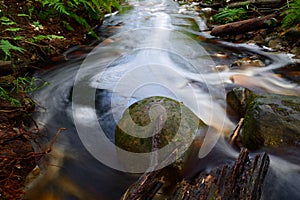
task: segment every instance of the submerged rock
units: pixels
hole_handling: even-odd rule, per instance
[[[245,114],[245,118],[243,131],[242,136],[242,142],[244,146],[250,149],[257,149],[261,147],[280,147],[289,146],[300,147],[300,97],[270,94],[262,96],[257,97],[249,104],[247,110]]]

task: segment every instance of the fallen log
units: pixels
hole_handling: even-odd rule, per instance
[[[263,17],[258,18],[254,18],[236,22],[231,23],[223,25],[218,26],[213,28],[211,32],[211,35],[216,36],[237,35],[238,34],[245,33],[251,31],[257,30],[269,26],[268,22],[273,18],[274,18],[278,15],[275,14],[271,14]]]
[[[231,8],[235,8],[245,6],[253,5],[257,7],[258,8],[279,8],[283,6],[285,4],[281,2],[283,1],[281,0],[249,0],[247,1],[239,2],[235,2],[228,4],[228,7]]]
[[[202,8],[211,8],[217,10],[220,8],[223,8],[226,3],[227,2],[217,3],[212,4],[208,4],[201,2],[199,2],[199,6]]]
[[[269,165],[269,157],[265,153],[256,155],[251,161],[249,158],[249,153],[247,149],[242,149],[239,156],[237,160],[233,166],[227,165],[222,166],[224,167],[218,167],[214,169],[208,173],[201,173],[192,184],[185,181],[183,181],[180,183],[178,188],[173,195],[172,199],[177,200],[183,200],[181,199],[189,200],[198,199],[202,200],[217,199],[227,200],[238,199],[244,199],[259,200],[261,196],[263,187],[264,179],[267,173]]]

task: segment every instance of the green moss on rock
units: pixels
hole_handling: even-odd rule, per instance
[[[142,153],[151,152],[153,147],[152,143],[153,141],[153,137],[145,137],[145,135],[152,135],[160,125],[159,129],[159,143],[158,148],[162,148],[167,145],[172,141],[173,145],[186,142],[190,144],[200,126],[205,126],[203,122],[189,109],[181,103],[166,97],[150,97],[135,103],[128,108],[124,113],[115,130],[115,142],[117,146],[129,152]],[[157,121],[160,116],[164,118],[164,123]]]
[[[299,146],[300,142],[300,98],[293,96],[276,95],[272,94],[273,95],[266,95],[259,97],[255,98],[249,105],[247,110],[245,116],[244,126],[242,136],[242,141],[244,146],[250,149],[257,149],[263,147],[268,147],[275,148],[273,147],[294,146]]]

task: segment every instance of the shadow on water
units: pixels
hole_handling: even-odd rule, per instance
[[[236,121],[231,121],[226,114],[226,104],[225,99],[226,91],[236,85],[240,85],[258,90],[283,94],[299,95],[299,87],[285,79],[275,76],[273,70],[278,71],[289,64],[288,58],[283,55],[274,55],[253,46],[237,45],[223,42],[208,38],[205,42],[195,39],[204,34],[195,30],[195,25],[199,19],[192,15],[178,13],[179,8],[177,4],[170,0],[154,0],[150,1],[129,1],[133,8],[122,15],[116,15],[109,18],[104,22],[105,30],[117,26],[117,34],[111,37],[93,49],[84,60],[70,57],[71,61],[47,71],[38,73],[37,76],[51,84],[35,94],[35,99],[40,106],[37,110],[35,117],[43,136],[39,142],[47,145],[58,129],[63,127],[68,129],[59,136],[52,153],[42,160],[41,167],[45,170],[44,175],[39,178],[38,183],[29,191],[29,199],[45,199],[49,197],[61,199],[119,199],[126,189],[137,179],[137,175],[118,171],[101,163],[94,154],[98,147],[97,138],[88,138],[89,143],[82,141],[83,134],[87,136],[95,134],[88,131],[92,123],[88,119],[95,114],[99,124],[109,141],[114,143],[114,129],[124,110],[135,101],[151,96],[166,96],[181,101],[191,109],[196,115],[208,125],[214,128],[218,134],[225,135],[235,128]],[[295,159],[291,162],[275,157],[271,157],[271,169],[267,177],[263,199],[300,199],[297,187],[300,182],[299,159]],[[238,153],[227,144],[222,137],[208,154],[201,159],[196,158],[186,170],[186,177],[190,178],[203,171],[236,158]],[[220,64],[230,64],[235,60],[253,55],[257,55],[267,66],[262,68],[230,69],[220,72],[214,72],[213,67]],[[107,156],[115,156],[115,151],[106,148],[103,153]],[[211,56],[221,51],[227,55],[225,59]],[[76,123],[80,123],[87,131],[79,134]],[[197,106],[193,105],[196,100]]]

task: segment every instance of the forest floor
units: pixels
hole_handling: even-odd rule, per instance
[[[67,30],[65,24],[60,17],[49,18],[45,19],[37,14],[43,8],[37,6],[33,14],[29,16],[18,17],[31,7],[31,1],[26,1],[12,0],[10,1],[0,1],[1,9],[0,13],[6,13],[10,20],[22,28],[17,33],[12,31],[7,31],[7,25],[0,23],[1,40],[8,40],[27,51],[15,51],[11,52],[13,57],[18,59],[13,61],[0,61],[0,87],[9,89],[14,88],[10,95],[12,96],[11,101],[15,99],[19,101],[20,105],[14,105],[9,100],[3,101],[1,98],[0,105],[0,199],[19,199],[24,193],[24,187],[28,180],[28,175],[30,172],[39,173],[34,170],[39,160],[47,151],[39,153],[34,152],[32,145],[36,138],[37,126],[35,131],[29,130],[30,125],[35,124],[31,116],[35,106],[34,103],[26,93],[16,89],[16,84],[17,77],[24,76],[30,76],[34,71],[56,62],[60,62],[66,59],[63,55],[64,51],[74,46],[86,44],[92,39],[86,33],[86,29],[78,24],[74,21],[67,21],[68,25],[75,28],[76,31]],[[251,37],[246,34],[241,34],[237,36],[226,36],[224,39],[235,42],[239,41],[243,42],[253,41],[257,44],[269,43],[273,42],[275,49],[281,50],[287,52],[295,50],[295,42],[285,42],[279,41],[275,35],[268,41],[266,38],[275,30],[266,28],[252,33]],[[30,40],[19,40],[15,38],[20,36],[26,38],[33,38],[40,41],[36,42]],[[98,21],[91,26],[102,24]],[[36,22],[35,24],[30,22]]]
[[[13,45],[24,49],[24,51],[10,51],[12,60],[8,61],[3,61],[6,59],[0,59],[0,87],[11,92],[7,95],[5,91],[1,91],[0,112],[0,199],[19,199],[24,193],[24,188],[28,174],[36,167],[38,161],[46,152],[36,153],[33,148],[32,144],[35,140],[38,127],[36,127],[36,131],[29,130],[29,126],[35,123],[31,117],[35,105],[27,94],[18,88],[17,82],[30,79],[21,79],[17,77],[30,77],[33,72],[55,62],[64,61],[65,59],[62,53],[69,48],[88,42],[89,38],[84,27],[79,25],[74,21],[68,21],[69,26],[75,27],[77,31],[71,31],[66,29],[65,25],[59,17],[46,19],[37,14],[30,15],[25,14],[32,6],[30,1],[10,0],[12,1],[0,1],[0,17],[2,22],[9,22],[7,23],[0,23],[0,41],[10,41]],[[35,5],[35,13],[42,12],[42,6]],[[10,28],[21,27],[17,32],[8,30],[8,24]],[[17,37],[21,38],[32,38],[40,41],[17,39]],[[4,12],[9,21],[1,16]],[[102,24],[99,21],[91,25]],[[52,37],[54,35],[60,37],[56,39]],[[35,25],[31,22],[36,22]]]

